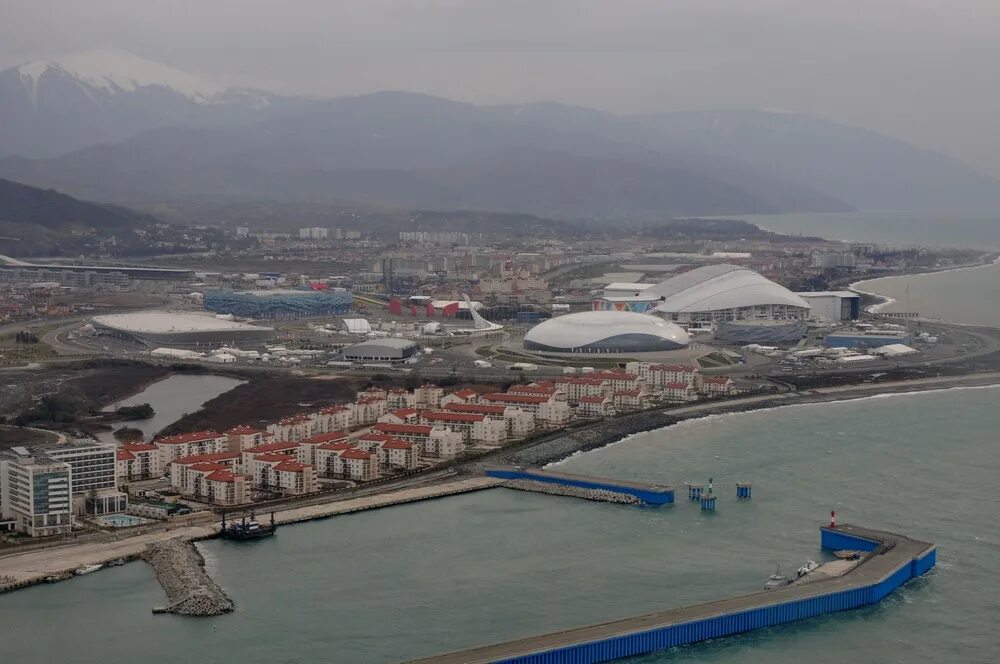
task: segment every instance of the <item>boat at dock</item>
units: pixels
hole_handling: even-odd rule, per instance
[[[240,520],[235,520],[227,522],[226,513],[223,514],[222,525],[220,531],[220,536],[225,539],[240,540],[250,540],[273,536],[276,531],[273,512],[271,513],[270,524],[266,525],[262,524],[256,520],[255,515],[251,511],[249,518],[245,516]]]
[[[799,567],[796,574],[797,578],[802,578],[815,571],[820,568],[820,564],[812,560],[807,560],[803,565]]]
[[[85,565],[78,568],[74,571],[74,574],[79,576],[89,574],[97,571],[103,568],[103,565],[99,564],[92,564],[90,565]]]
[[[780,567],[776,564],[775,573],[769,576],[764,585],[764,590],[770,590],[791,584],[794,580],[780,573]]]

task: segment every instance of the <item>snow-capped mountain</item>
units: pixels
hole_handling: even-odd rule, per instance
[[[0,155],[18,155],[32,157],[50,157],[99,143],[120,141],[144,130],[168,126],[196,127],[203,126],[238,125],[257,120],[274,105],[283,106],[288,100],[263,91],[240,88],[226,88],[204,78],[119,51],[93,51],[67,56],[56,60],[30,62],[0,72]]]

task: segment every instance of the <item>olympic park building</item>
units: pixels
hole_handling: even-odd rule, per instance
[[[327,316],[341,316],[350,312],[353,301],[353,293],[343,290],[280,289],[276,290],[242,291],[205,291],[203,298],[203,305],[207,310],[222,314],[230,314],[241,317],[259,319],[295,318]]]
[[[92,320],[95,330],[100,333],[121,338],[151,348],[163,347],[188,348],[263,344],[275,337],[274,328],[253,325],[219,318],[210,314],[166,311],[150,311],[146,312],[95,316]]]
[[[656,284],[634,284],[631,292],[622,284],[616,284],[616,290],[594,301],[594,308],[601,310],[627,310],[648,312],[692,330],[715,331],[718,338],[734,342],[787,341],[802,338],[807,330],[805,323],[810,314],[810,305],[805,299],[780,285],[747,268],[725,264],[715,264],[700,267],[672,277]]]
[[[526,351],[543,354],[616,354],[662,352],[687,348],[689,341],[688,334],[676,324],[652,315],[618,311],[590,311],[559,316],[543,322],[529,330],[524,337],[523,346]]]

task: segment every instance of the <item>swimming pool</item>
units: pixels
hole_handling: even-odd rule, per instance
[[[100,525],[117,528],[130,527],[154,522],[153,520],[138,516],[121,514],[115,514],[113,515],[106,515],[95,518],[95,522]]]

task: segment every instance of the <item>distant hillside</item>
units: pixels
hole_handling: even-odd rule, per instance
[[[118,236],[123,243],[135,238],[136,232],[155,223],[154,217],[115,206],[98,204],[79,200],[51,189],[44,190],[0,178],[0,253],[9,253],[15,255],[60,253],[64,250],[73,251],[73,245],[81,246],[87,237],[96,236],[103,238]]]

